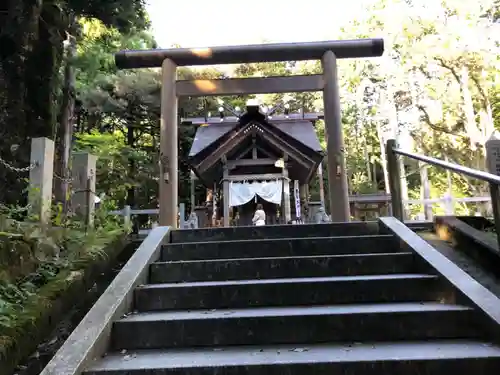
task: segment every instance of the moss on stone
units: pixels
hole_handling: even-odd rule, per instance
[[[60,272],[50,281],[38,289],[36,293],[29,297],[16,315],[14,322],[8,327],[0,327],[0,374],[10,374],[21,361],[37,350],[38,345],[56,326],[64,317],[66,313],[79,303],[88,290],[94,283],[97,277],[103,272],[109,272],[113,266],[115,260],[127,244],[126,236],[122,234],[117,234],[113,241],[108,238],[107,244],[101,243],[102,247],[97,258],[95,251],[83,252],[81,259]]]

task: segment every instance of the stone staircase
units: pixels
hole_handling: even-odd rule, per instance
[[[500,374],[499,324],[500,302],[396,219],[388,218],[376,223],[362,223],[205,229],[172,231],[170,243],[162,247],[160,258],[149,266],[148,283],[135,288],[133,311],[113,321],[105,355],[85,365],[84,375],[233,375],[310,374],[389,375]]]

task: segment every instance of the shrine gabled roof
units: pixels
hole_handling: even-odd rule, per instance
[[[189,162],[193,170],[202,182],[208,186],[215,181],[219,181],[223,176],[224,161],[235,157],[240,159],[248,149],[255,147],[264,153],[268,152],[279,158],[287,155],[289,177],[305,182],[310,181],[312,175],[323,158],[324,154],[317,138],[313,124],[309,121],[289,121],[278,124],[268,122],[262,114],[253,112],[244,114],[238,123],[231,122],[201,126],[197,131],[189,156]]]
[[[269,124],[315,152],[323,152],[313,125],[310,121],[286,121],[274,123],[268,121]],[[239,123],[226,123],[222,122],[217,124],[203,125],[198,128],[189,154],[190,157],[194,157],[213,144],[237,127]]]
[[[194,156],[198,154],[206,148],[221,138],[227,133],[234,129],[238,124],[234,122],[228,123],[220,122],[222,123],[210,124],[206,124],[199,126],[196,132],[190,151],[189,156]]]
[[[270,123],[274,126],[311,149],[312,150],[317,152],[321,152],[322,148],[319,142],[315,129],[310,121],[291,121],[285,122]]]

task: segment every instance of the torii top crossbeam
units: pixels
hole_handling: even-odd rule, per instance
[[[164,59],[170,59],[178,66],[212,65],[221,64],[230,64],[264,62],[316,60],[321,59],[325,52],[332,51],[337,58],[361,58],[382,56],[384,49],[384,39],[358,39],[356,40],[344,40],[298,43],[284,43],[260,44],[237,46],[225,46],[201,48],[182,48],[121,51],[115,55],[116,66],[120,69],[145,68],[161,67]]]

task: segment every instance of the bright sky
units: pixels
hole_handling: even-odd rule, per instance
[[[276,0],[251,0],[247,1],[219,0],[149,0],[148,10],[152,21],[154,35],[161,48],[168,48],[175,44],[185,47],[207,47],[225,45],[250,44],[265,42],[295,42],[328,40],[335,37],[339,25],[355,18],[355,14],[362,11],[365,0],[308,0],[304,1]]]

